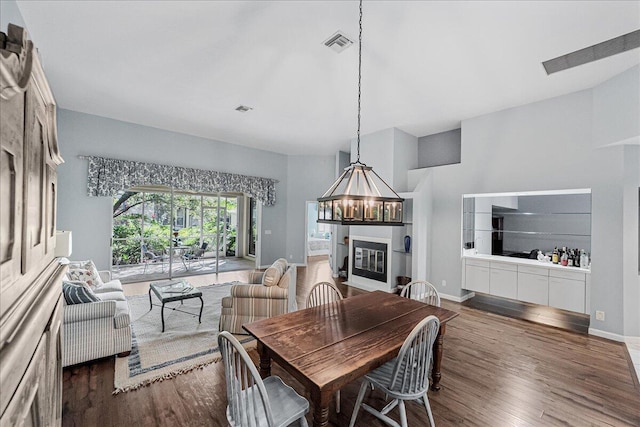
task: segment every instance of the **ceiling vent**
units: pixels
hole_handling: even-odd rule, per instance
[[[253,109],[252,107],[247,106],[243,105],[239,105],[235,110],[242,113],[247,112]]]
[[[542,63],[548,75],[557,72],[598,60],[617,54],[640,47],[640,29],[579,50],[578,50],[556,58],[551,59]]]
[[[341,52],[353,44],[353,41],[348,38],[348,37],[344,35],[342,31],[338,31],[326,40],[324,41],[324,45],[330,48],[337,53]]]

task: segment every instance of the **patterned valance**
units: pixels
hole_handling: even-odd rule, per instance
[[[88,183],[88,195],[114,197],[118,192],[139,186],[160,185],[170,187],[177,190],[185,190],[206,193],[230,192],[247,194],[269,207],[276,203],[275,183],[279,181],[272,179],[182,167],[98,157],[94,156],[83,157],[89,160]]]

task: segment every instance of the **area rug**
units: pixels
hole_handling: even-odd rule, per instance
[[[200,307],[200,299],[196,298],[185,300],[183,304],[176,302],[166,304],[164,309],[165,333],[161,332],[161,302],[152,294],[153,307],[150,311],[148,295],[140,295],[127,298],[130,307],[132,326],[132,351],[128,357],[116,358],[114,380],[115,394],[136,389],[158,381],[162,381],[221,360],[217,342],[218,328],[222,298],[229,295],[232,282],[199,287],[203,294],[204,306],[202,316],[202,323],[198,323],[198,315]],[[248,350],[255,347],[255,341],[247,336],[236,336]],[[171,310],[175,307],[191,314]]]

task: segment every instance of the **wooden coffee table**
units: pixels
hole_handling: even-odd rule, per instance
[[[201,319],[203,308],[202,292],[195,288],[186,281],[184,280],[174,280],[172,281],[156,282],[150,283],[149,294],[150,310],[151,312],[153,306],[151,294],[152,291],[162,303],[161,308],[162,332],[165,332],[164,312],[165,304],[169,302],[180,301],[182,306],[184,300],[194,298],[200,298],[201,304],[199,315],[199,323],[201,323]],[[193,315],[195,314],[187,311],[181,310],[176,307],[170,307],[172,310]]]

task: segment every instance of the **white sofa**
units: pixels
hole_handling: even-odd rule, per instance
[[[132,339],[129,307],[119,280],[111,280],[111,274],[107,271],[99,271],[100,277],[104,284],[93,291],[103,301],[79,304],[64,305],[63,328],[63,367],[69,366],[96,359],[114,355],[126,356],[130,353],[132,346]]]

